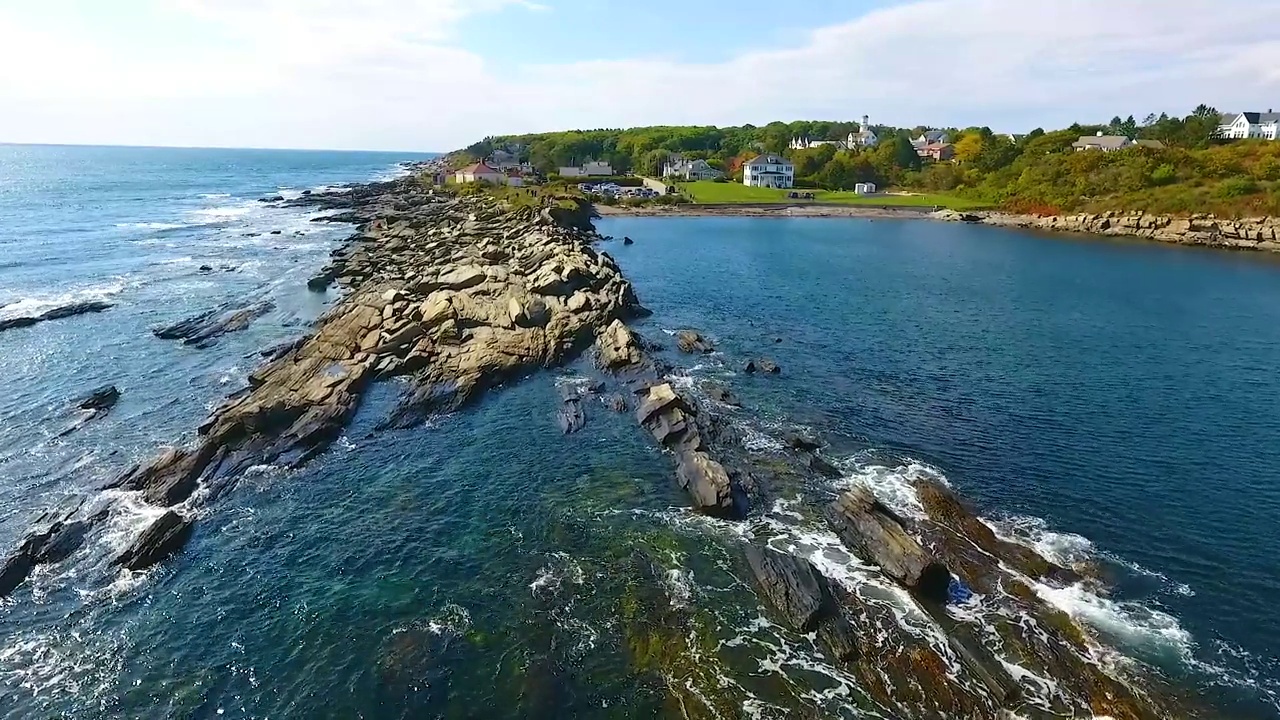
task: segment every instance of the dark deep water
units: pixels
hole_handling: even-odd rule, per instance
[[[606,243],[655,315],[637,327],[649,336],[691,325],[717,339],[721,353],[682,362],[679,381],[696,389],[708,377],[728,383],[747,404],[736,423],[763,446],[782,428],[807,427],[831,440],[849,475],[888,495],[905,492],[910,473],[941,473],[1001,528],[1062,559],[1100,561],[1117,588],[1109,599],[1069,589],[1052,598],[1125,652],[1163,669],[1235,718],[1278,717],[1280,625],[1270,608],[1280,588],[1275,512],[1280,505],[1280,262],[1273,258],[912,221],[707,219],[605,219],[599,229],[637,244]],[[591,371],[582,363],[495,391],[476,406],[413,430],[373,434],[398,386],[379,386],[334,449],[298,473],[262,467],[212,507],[185,552],[159,569],[131,576],[105,565],[155,511],[136,504],[65,564],[47,568],[0,606],[0,714],[4,717],[647,717],[665,709],[655,683],[632,672],[626,651],[644,631],[627,611],[636,589],[627,560],[637,546],[664,560],[663,601],[701,609],[711,639],[699,666],[749,696],[744,713],[778,718],[787,707],[855,717],[856,687],[762,615],[734,548],[744,535],[777,532],[767,515],[795,509],[782,502],[744,529],[690,515],[665,459],[627,418],[591,405],[587,430],[564,438],[553,420],[557,387]],[[39,509],[99,483],[164,443],[187,441],[206,410],[244,381],[257,349],[293,335],[322,308],[304,280],[346,232],[252,203],[261,194],[369,178],[403,156],[320,154],[75,149],[20,161],[0,146],[0,305],[104,296],[119,304],[108,312],[0,334],[0,539],[11,548]],[[205,351],[156,340],[148,326],[255,292],[275,298],[279,311]],[[71,398],[105,381],[120,384],[125,396],[112,415],[59,439]],[[771,355],[785,368],[778,378],[735,374],[741,357]],[[205,262],[237,268],[210,276],[195,272]],[[820,547],[833,539],[816,527],[804,542]],[[77,189],[66,174],[99,179]]]

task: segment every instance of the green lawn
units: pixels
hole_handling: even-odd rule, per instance
[[[681,183],[680,188],[697,203],[781,203],[816,202],[880,206],[927,207],[939,206],[957,210],[968,210],[986,207],[983,203],[962,198],[936,194],[906,195],[883,195],[863,196],[847,191],[832,191],[796,189],[795,192],[813,192],[814,201],[798,201],[787,197],[790,190],[750,187],[737,183],[720,183],[708,181]]]

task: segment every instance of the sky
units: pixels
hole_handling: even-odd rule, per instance
[[[1280,109],[1280,0],[310,0],[0,0],[0,142],[447,151],[493,134],[664,124],[762,125],[774,120],[853,120],[868,114],[874,123],[902,126],[988,126],[997,131],[1016,132],[1161,112],[1183,115],[1202,102],[1226,111]]]

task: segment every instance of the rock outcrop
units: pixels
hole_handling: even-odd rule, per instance
[[[246,329],[252,322],[275,309],[275,304],[267,300],[246,304],[230,303],[167,326],[156,328],[152,331],[155,336],[162,339],[180,339],[186,344],[201,348],[206,348],[214,344],[221,335]]]
[[[107,413],[119,401],[120,391],[113,385],[106,385],[95,390],[81,400],[77,405],[79,409],[93,412],[95,415]]]
[[[714,351],[714,344],[697,331],[689,329],[677,331],[676,336],[677,346],[680,351],[686,353],[709,353]]]
[[[112,304],[102,301],[85,301],[52,308],[40,314],[32,316],[25,316],[0,319],[0,331],[28,327],[42,322],[72,317],[78,315],[102,312],[111,308]]]
[[[455,409],[484,390],[528,370],[557,365],[583,349],[616,320],[646,313],[611,257],[594,249],[588,209],[555,206],[510,208],[491,197],[438,195],[409,179],[350,188],[345,192],[312,195],[292,202],[344,210],[341,219],[361,223],[357,234],[338,251],[324,273],[347,292],[318,322],[312,335],[273,349],[269,361],[250,375],[248,388],[230,398],[202,424],[194,447],[166,449],[150,461],[124,472],[106,487],[139,492],[148,503],[167,508],[189,502],[199,487],[209,487],[201,502],[216,498],[247,468],[264,463],[296,468],[326,448],[340,434],[372,381],[399,376],[407,379],[407,390],[384,426],[409,427],[437,411]],[[201,346],[242,327],[270,309],[265,302],[223,307],[155,332]],[[172,510],[155,522],[117,562],[138,570],[166,558],[191,536],[191,522]],[[25,579],[34,550],[44,542],[37,538],[16,552],[4,577]],[[563,407],[566,433],[580,428],[585,418],[578,398]],[[633,338],[622,338],[620,348],[637,347]]]
[[[826,514],[829,524],[843,542],[859,556],[878,565],[884,573],[926,600],[941,604],[947,601],[951,575],[946,566],[939,562],[905,531],[905,522],[861,485],[843,494],[829,507]]]
[[[90,529],[107,518],[107,511],[100,511],[94,515],[74,520],[78,506],[68,511],[59,513],[52,517],[48,513],[35,521],[36,528],[25,537],[18,547],[0,566],[0,598],[6,597],[25,581],[35,567],[63,561],[82,546]]]
[[[192,521],[183,517],[171,509],[163,514],[149,525],[122,554],[120,554],[112,563],[134,571],[150,567],[160,562],[176,552],[185,544],[192,531]]]
[[[933,215],[938,219],[963,221],[1043,230],[1115,236],[1131,236],[1179,244],[1208,246],[1232,249],[1280,252],[1280,218],[1262,217],[1236,219],[1220,218],[1210,214],[1199,214],[1182,217],[1139,212],[1112,212],[1043,216],[1010,214],[994,212],[965,214],[945,212]]]

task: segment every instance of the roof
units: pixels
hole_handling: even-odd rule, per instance
[[[1280,122],[1280,113],[1270,111],[1265,112],[1247,112],[1239,113],[1221,114],[1221,124],[1226,125],[1232,124],[1241,115],[1245,116],[1246,120],[1251,124],[1258,124],[1265,123]]]
[[[1097,135],[1082,135],[1072,146],[1097,146],[1103,148],[1117,149],[1125,146],[1130,142],[1129,138],[1125,136],[1109,135],[1095,136]]]
[[[948,135],[947,131],[939,130],[929,130],[922,133],[921,135],[924,139],[926,144],[932,144],[944,142]]]
[[[1138,139],[1133,142],[1142,147],[1157,149],[1162,149],[1166,147],[1164,143],[1158,140],[1150,139]]]
[[[940,150],[945,148],[952,147],[952,143],[940,142],[935,142],[924,146],[924,149],[929,150]]]
[[[759,155],[746,163],[747,166],[766,165],[793,165],[790,161],[778,155]]]
[[[500,174],[497,170],[484,163],[476,163],[460,170],[458,172],[466,174]]]

